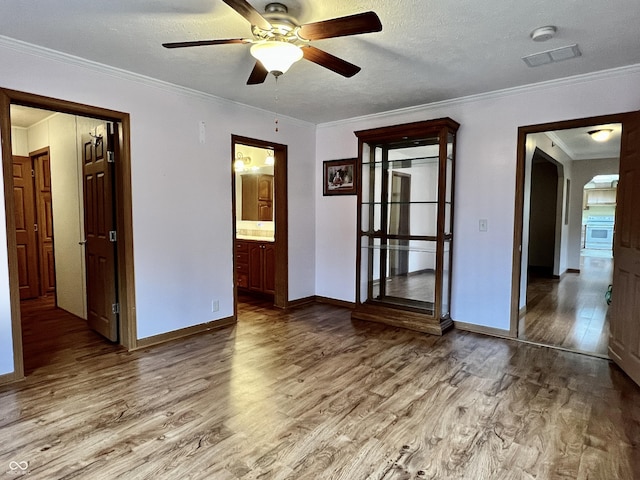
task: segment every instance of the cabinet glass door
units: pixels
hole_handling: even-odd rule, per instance
[[[366,266],[367,274],[363,279],[367,282],[361,293],[366,292],[366,298],[362,299],[421,308],[432,313],[435,302],[436,245],[437,237],[439,165],[438,158],[438,145],[437,138],[402,144],[368,147],[368,161],[362,163],[362,258],[367,258]]]

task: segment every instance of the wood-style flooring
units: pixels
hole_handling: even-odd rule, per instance
[[[0,478],[59,479],[314,479],[394,480],[453,479],[640,479],[640,388],[607,360],[454,330],[440,337],[350,319],[350,310],[319,303],[284,312],[259,301],[243,305],[238,325],[134,352],[127,352],[100,339],[73,316],[41,309],[46,318],[25,315],[25,344],[33,358],[26,381],[0,387]]]
[[[602,258],[585,256],[581,258],[581,273],[567,273],[561,280],[530,277],[527,290],[527,312],[520,320],[519,331],[520,339],[606,357],[608,348],[609,323],[607,317],[609,310],[605,298],[607,287],[611,283],[613,262],[612,258]]]

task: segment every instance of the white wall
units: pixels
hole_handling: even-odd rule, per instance
[[[28,141],[28,136],[27,129],[22,127],[11,127],[12,145],[12,155],[21,156],[29,156]]]
[[[8,88],[131,113],[131,131],[134,263],[138,338],[142,338],[234,315],[233,300],[231,185],[231,135],[235,134],[288,145],[289,231],[289,300],[315,295],[315,248],[314,195],[316,180],[313,175],[315,144],[315,126],[280,116],[280,132],[274,132],[273,114],[215,98],[189,92],[109,69],[77,64],[63,56],[53,57],[36,49],[16,45],[15,48],[0,47],[0,61],[3,65],[0,86]],[[10,314],[6,247],[0,248],[0,374],[13,371],[10,329]],[[0,245],[7,245],[3,198],[0,213]],[[199,143],[199,121],[206,123],[206,143]],[[219,312],[211,313],[211,299],[219,299]]]
[[[357,155],[357,141],[353,131],[448,116],[462,124],[458,134],[457,152],[452,301],[452,319],[463,322],[506,330],[510,327],[510,312],[517,139],[517,128],[522,126],[636,110],[640,109],[640,70],[636,67],[522,89],[420,107],[380,115],[321,125],[317,130],[316,177],[321,178],[322,160],[353,157]],[[325,197],[316,193],[316,289],[318,295],[349,301],[355,301],[356,197]],[[337,277],[331,259],[337,250],[343,252],[343,272]],[[478,219],[488,219],[488,232],[478,232]]]

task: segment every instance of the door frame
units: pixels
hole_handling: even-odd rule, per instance
[[[3,376],[2,381],[15,381],[24,379],[24,365],[17,262],[16,239],[12,233],[15,228],[15,212],[13,190],[11,128],[10,105],[13,104],[121,123],[120,162],[114,176],[115,190],[116,227],[118,232],[117,278],[120,309],[119,322],[120,344],[129,350],[137,348],[137,334],[135,310],[135,291],[133,257],[130,138],[130,118],[128,113],[8,89],[0,88],[0,137],[2,141],[2,161],[7,237],[11,317],[14,364],[14,373]]]
[[[523,216],[525,184],[526,139],[529,134],[541,133],[549,131],[570,129],[591,126],[596,124],[615,123],[621,123],[624,130],[624,120],[632,111],[614,114],[598,116],[540,124],[518,127],[517,158],[515,186],[514,219],[514,233],[512,261],[512,281],[509,337],[518,338],[518,331],[520,312],[520,290],[523,230]]]
[[[272,150],[275,158],[274,171],[274,197],[275,207],[274,211],[275,233],[275,283],[274,306],[283,309],[289,307],[288,292],[288,212],[287,171],[288,149],[287,145],[280,144],[236,135],[231,135],[231,157],[232,207],[233,274],[234,290],[234,316],[237,320],[237,278],[235,249],[236,229],[236,192],[234,164],[234,154],[236,144]]]

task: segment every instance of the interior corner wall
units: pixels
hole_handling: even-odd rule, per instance
[[[631,111],[640,109],[640,70],[636,68],[562,81],[437,104],[420,106],[384,114],[318,125],[316,149],[316,176],[320,185],[322,177],[322,161],[357,156],[357,141],[353,131],[417,121],[449,117],[460,123],[457,139],[456,176],[451,313],[454,320],[471,324],[505,330],[510,330],[517,143],[518,127]],[[356,197],[323,197],[321,191],[316,191],[316,282],[318,295],[355,302]],[[488,219],[488,232],[479,232],[478,219]],[[336,258],[340,259],[340,273],[336,275]]]
[[[183,89],[142,77],[72,60],[21,44],[13,47],[0,46],[0,62],[3,66],[0,87],[130,113],[133,235],[137,338],[143,338],[233,316],[233,252],[231,198],[231,134],[288,145],[289,301],[315,295],[315,222],[312,214],[315,210],[315,162],[316,128],[313,124],[279,116],[279,132],[275,132],[272,113]],[[11,338],[11,321],[6,247],[0,249],[0,331],[3,335],[0,346],[0,375],[13,369]],[[4,206],[0,211],[0,245],[6,245],[6,222]],[[204,143],[199,142],[199,122],[205,122],[206,136]],[[219,300],[219,311],[211,312],[211,306],[213,299]]]
[[[11,126],[12,148],[12,155],[19,156],[29,156],[28,141],[27,129],[20,127],[15,127]]]

